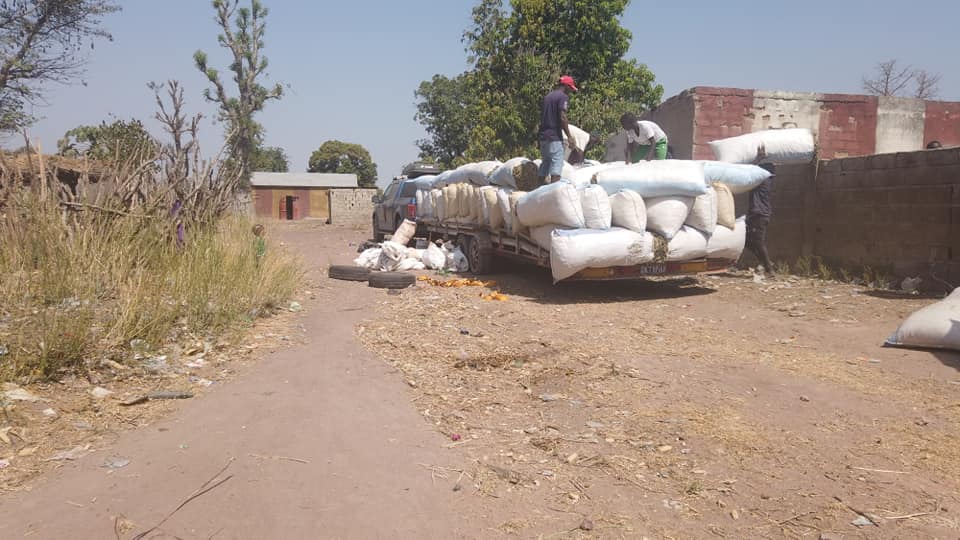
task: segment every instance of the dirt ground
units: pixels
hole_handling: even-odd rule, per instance
[[[788,278],[757,283],[747,274],[657,282],[551,285],[548,272],[516,265],[493,277],[496,287],[441,287],[424,280],[397,295],[324,277],[327,264],[348,262],[365,235],[360,231],[303,223],[271,228],[272,240],[295,246],[310,267],[309,282],[298,299],[304,311],[256,324],[236,347],[212,345],[207,365],[190,369],[201,350],[169,358],[173,373],[119,380],[79,380],[27,388],[50,402],[18,402],[0,456],[10,462],[0,473],[0,538],[133,538],[160,523],[146,538],[960,538],[960,355],[880,348],[901,319],[934,299],[874,292],[847,285]],[[195,390],[193,399],[123,408],[118,402],[143,391],[173,387]],[[115,392],[100,401],[88,396],[98,384]],[[83,449],[75,459],[50,459],[75,448]],[[508,296],[505,301],[483,299],[494,289]]]

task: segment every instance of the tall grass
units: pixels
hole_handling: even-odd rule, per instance
[[[228,215],[187,231],[187,241],[179,248],[174,240],[175,225],[170,218],[86,211],[68,217],[55,201],[41,200],[33,190],[22,190],[6,203],[0,221],[0,343],[8,352],[0,358],[0,379],[13,377],[44,378],[85,366],[85,360],[112,357],[125,358],[131,340],[143,340],[154,348],[185,334],[217,335],[290,299],[302,276],[298,261],[283,251],[272,249],[258,262],[249,218]]]

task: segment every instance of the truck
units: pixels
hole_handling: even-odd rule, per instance
[[[382,194],[373,197],[374,211],[372,218],[373,239],[380,243],[387,234],[394,232],[406,218],[416,222],[416,199],[417,185],[414,180],[423,176],[439,174],[443,169],[434,164],[419,162],[413,162],[403,168],[401,175],[394,177]]]

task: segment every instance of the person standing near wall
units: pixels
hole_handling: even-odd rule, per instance
[[[758,149],[754,163],[771,173],[770,177],[750,192],[748,209],[746,219],[746,246],[759,260],[767,274],[773,274],[773,265],[768,253],[766,245],[766,231],[772,215],[772,204],[771,197],[773,184],[776,173],[775,165],[767,160],[765,148],[762,144]]]
[[[539,171],[540,185],[560,179],[564,162],[564,134],[570,142],[571,151],[578,151],[583,150],[576,146],[576,142],[570,131],[567,116],[569,101],[569,93],[578,91],[574,80],[571,76],[565,75],[560,77],[558,84],[550,93],[545,96],[542,103],[540,128],[538,137],[542,160]]]
[[[627,133],[627,148],[625,160],[628,164],[645,160],[662,160],[667,158],[668,142],[667,136],[660,126],[654,122],[643,120],[638,120],[634,114],[625,112],[620,119],[621,125]]]

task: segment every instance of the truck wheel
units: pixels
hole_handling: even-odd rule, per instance
[[[369,269],[361,267],[345,265],[331,265],[328,270],[328,276],[333,279],[352,281],[367,281],[371,275],[371,271]]]
[[[481,275],[491,273],[493,269],[493,258],[492,245],[488,237],[485,233],[481,233],[474,237],[469,237],[465,238],[466,244],[463,248],[467,257],[470,267],[470,271],[475,274]]]
[[[369,274],[368,283],[370,287],[386,289],[403,289],[414,285],[417,277],[413,274],[404,272],[374,272]]]
[[[384,241],[385,237],[384,233],[378,231],[376,215],[374,215],[372,219],[373,240],[378,243],[382,243]]]

